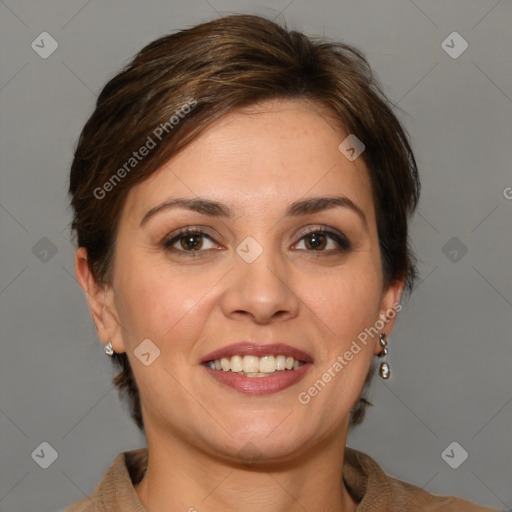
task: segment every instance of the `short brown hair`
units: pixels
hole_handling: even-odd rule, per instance
[[[120,213],[129,189],[147,178],[215,121],[233,110],[271,99],[304,99],[328,110],[345,130],[364,142],[365,149],[361,157],[367,166],[372,186],[385,287],[403,278],[406,292],[411,292],[417,275],[415,259],[408,240],[408,218],[415,209],[419,198],[420,186],[416,164],[407,136],[362,53],[351,45],[309,37],[262,17],[250,15],[230,15],[158,39],[145,46],[124,69],[107,83],[98,97],[95,110],[82,130],[71,167],[69,191],[74,214],[71,230],[76,231],[78,246],[86,248],[91,272],[98,283],[111,283],[112,262]],[[127,355],[115,353],[113,360],[122,370],[112,381],[129,399],[132,417],[140,429],[144,430],[139,393]],[[350,425],[362,422],[367,402],[362,395],[351,412]],[[144,159],[132,161],[134,151],[156,138],[155,133],[159,133],[158,142]],[[371,371],[365,384],[371,380]]]

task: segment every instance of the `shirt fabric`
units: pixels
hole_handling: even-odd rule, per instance
[[[421,488],[386,475],[377,463],[370,456],[346,446],[343,464],[343,479],[348,490],[358,504],[357,512],[476,512],[496,512],[496,509],[487,508],[456,497],[444,497],[431,494]],[[124,452],[118,455],[91,496],[82,500],[62,512],[147,512],[139,499],[134,487],[144,476],[147,466],[148,458],[147,447]]]

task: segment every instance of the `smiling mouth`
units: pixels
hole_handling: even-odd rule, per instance
[[[249,355],[242,356],[236,355],[208,361],[203,364],[214,370],[233,373],[241,376],[250,377],[268,377],[283,372],[288,372],[296,370],[305,364],[305,362],[298,360],[293,357],[280,354],[278,355],[268,355],[260,357]]]

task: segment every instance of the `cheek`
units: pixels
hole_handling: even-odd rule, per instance
[[[382,296],[382,277],[378,266],[373,262],[368,261],[359,267],[355,266],[340,273],[339,278],[331,282],[325,296],[325,307],[327,308],[326,321],[333,331],[326,358],[322,363],[311,382],[313,386],[320,379],[327,389],[316,405],[321,409],[321,404],[332,403],[332,411],[342,414],[347,413],[359,396],[373,359],[373,346],[376,338],[372,339],[373,333],[370,329],[378,319]],[[315,387],[323,388],[321,383]],[[319,415],[324,413],[319,410]]]
[[[209,273],[195,274],[189,270],[170,272],[169,267],[153,264],[148,259],[141,261],[126,258],[123,262],[119,261],[120,274],[127,277],[119,279],[115,290],[116,300],[116,307],[120,321],[125,328],[123,333],[132,349],[142,340],[148,338],[161,348],[170,340],[175,340],[179,345],[179,340],[190,338],[195,327],[199,328],[200,324],[196,319],[201,312],[220,276]],[[123,272],[123,268],[137,269],[136,272]],[[182,336],[185,331],[188,336]]]
[[[305,295],[304,300],[317,316],[323,320],[333,336],[337,336],[339,340],[350,341],[360,332],[373,324],[377,320],[382,298],[382,280],[381,273],[373,265],[347,266],[336,273],[321,279],[315,278],[315,286],[309,288],[315,292]]]

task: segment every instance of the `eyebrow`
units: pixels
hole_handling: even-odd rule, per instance
[[[369,229],[368,221],[362,209],[346,196],[328,196],[324,197],[313,197],[293,202],[288,207],[285,212],[284,217],[297,217],[303,215],[312,214],[338,207],[348,208],[357,214],[363,223],[367,232]],[[175,198],[164,202],[150,209],[143,217],[140,223],[140,228],[152,217],[164,210],[175,208],[181,208],[186,209],[214,217],[229,218],[233,218],[233,214],[230,208],[225,204],[205,198],[197,197],[195,198]]]

